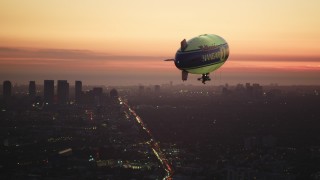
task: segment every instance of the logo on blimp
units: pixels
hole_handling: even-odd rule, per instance
[[[225,47],[221,47],[220,46],[219,51],[206,54],[202,55],[202,60],[203,62],[217,60],[219,59],[221,61],[225,61],[227,58],[227,48]],[[216,49],[217,46],[207,46],[209,47],[205,48],[205,51],[212,50]],[[200,49],[202,47],[201,45]]]

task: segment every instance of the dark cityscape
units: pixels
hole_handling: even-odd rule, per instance
[[[160,85],[144,85],[111,87],[105,86],[88,86],[80,80],[70,83],[66,80],[44,80],[43,82],[31,81],[26,85],[13,84],[9,81],[4,81],[1,88],[0,137],[0,179],[226,179],[230,180],[251,179],[320,179],[320,136],[319,127],[320,86],[283,86],[276,84],[262,86],[256,83],[216,86],[199,86],[169,83]]]

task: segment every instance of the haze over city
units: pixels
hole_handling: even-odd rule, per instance
[[[25,1],[12,0],[0,2],[0,81],[10,80],[14,83],[27,84],[29,80],[35,80],[41,82],[45,79],[65,79],[72,81],[79,79],[88,84],[128,85],[133,84],[159,84],[171,82],[182,83],[180,73],[173,64],[162,60],[174,57],[182,39],[190,39],[195,36],[207,33],[217,34],[222,37],[228,42],[230,49],[230,57],[223,67],[213,74],[211,84],[232,84],[250,82],[256,82],[262,84],[277,83],[287,85],[319,85],[320,65],[320,14],[318,10],[320,2],[316,0],[306,2],[301,0],[281,1],[211,1],[162,1],[156,2],[143,0],[135,1],[70,1],[47,1],[35,0]],[[186,83],[190,84],[198,84],[197,76],[192,75]]]

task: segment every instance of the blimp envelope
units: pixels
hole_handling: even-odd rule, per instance
[[[209,73],[217,69],[224,64],[227,59],[229,55],[229,48],[227,43],[224,39],[219,36],[210,34],[205,34],[193,38],[189,40],[184,43],[182,40],[181,46],[178,50],[175,57],[175,64],[178,69],[186,71],[193,74],[204,74]]]
[[[187,80],[188,73],[195,74],[202,74],[202,77],[197,79],[202,81],[205,85],[205,82],[211,80],[209,77],[209,73],[217,69],[223,65],[228,58],[229,54],[229,47],[226,41],[221,37],[217,35],[211,34],[204,34],[193,38],[187,41],[185,39],[181,41],[181,46],[177,51],[174,59],[168,59],[167,61],[173,60],[176,67],[182,71],[182,80]]]

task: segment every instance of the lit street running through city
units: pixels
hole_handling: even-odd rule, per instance
[[[161,150],[160,146],[159,145],[155,140],[151,133],[151,132],[147,127],[142,120],[136,113],[123,99],[119,97],[118,99],[120,104],[122,105],[127,109],[128,109],[131,114],[135,117],[136,121],[141,127],[148,135],[148,139],[151,139],[147,142],[154,153],[159,161],[160,161],[163,167],[166,172],[166,176],[163,179],[170,180],[174,172],[172,167],[165,155]]]

